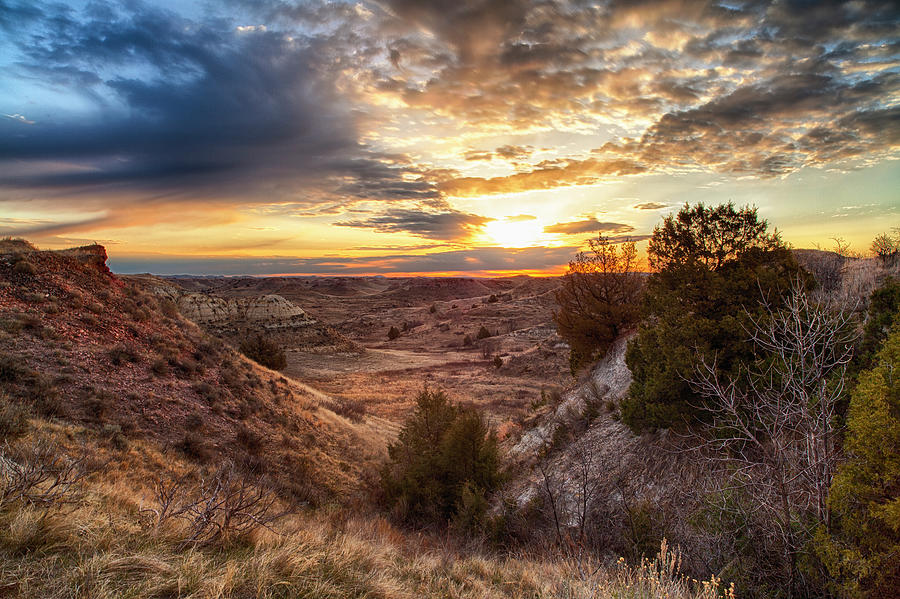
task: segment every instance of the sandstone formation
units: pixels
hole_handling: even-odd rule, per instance
[[[302,308],[278,295],[265,295],[258,297],[229,299],[202,293],[186,293],[178,298],[177,303],[179,310],[189,319],[204,327],[223,329],[231,329],[241,325],[269,330],[289,329],[308,325],[316,322]]]

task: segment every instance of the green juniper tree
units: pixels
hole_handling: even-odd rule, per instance
[[[775,308],[782,304],[794,280],[805,274],[776,232],[769,234],[767,222],[758,218],[757,209],[748,207],[737,209],[730,203],[713,207],[685,205],[678,213],[667,217],[654,231],[647,251],[653,271],[649,278],[642,305],[643,319],[636,338],[629,344],[625,360],[634,377],[628,397],[622,404],[623,421],[636,431],[675,426],[702,416],[701,400],[691,389],[688,381],[700,359],[715,356],[717,367],[724,373],[735,372],[739,364],[753,361],[753,349],[746,332],[750,317],[759,312],[760,299],[765,299]]]
[[[404,424],[397,441],[389,447],[389,461],[381,475],[386,501],[402,520],[415,523],[445,523],[454,519],[462,512],[470,522],[478,519],[479,514],[472,514],[473,506],[486,506],[485,495],[496,488],[500,481],[499,457],[496,436],[479,412],[460,407],[449,400],[443,392],[424,389],[416,399],[416,409]]]
[[[900,586],[900,462],[900,313],[890,333],[876,357],[874,367],[862,373],[852,395],[848,415],[848,433],[844,448],[849,458],[839,469],[831,488],[830,501],[834,522],[830,530],[822,526],[816,541],[818,552],[828,571],[828,578],[837,586],[832,590],[849,597],[870,598],[893,597]]]

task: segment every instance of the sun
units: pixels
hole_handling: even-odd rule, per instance
[[[485,234],[498,245],[507,248],[522,248],[537,245],[543,233],[543,226],[537,219],[521,220],[499,219],[488,223],[485,227]]]

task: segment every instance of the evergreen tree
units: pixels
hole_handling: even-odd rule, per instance
[[[636,431],[670,427],[702,415],[701,400],[691,389],[688,381],[700,359],[714,360],[723,374],[736,374],[740,364],[753,362],[753,347],[747,340],[748,317],[761,314],[760,300],[768,301],[771,309],[779,309],[793,282],[804,273],[776,233],[768,234],[766,220],[759,220],[755,208],[736,209],[731,203],[707,209],[702,203],[692,207],[686,204],[676,215],[670,215],[655,229],[648,248],[650,263],[657,270],[649,277],[642,307],[644,319],[626,354],[626,362],[634,376],[629,395],[622,404],[623,421]],[[812,281],[804,274],[804,281]]]
[[[848,458],[836,474],[831,490],[830,503],[835,521],[833,531],[820,530],[817,549],[842,594],[852,597],[869,598],[894,597],[900,586],[900,462],[900,324],[895,317],[895,325],[877,356],[875,367],[862,373],[852,395],[848,415],[848,434],[845,445]]]
[[[401,519],[410,522],[426,523],[446,522],[454,518],[462,506],[467,511],[466,518],[472,520],[477,515],[471,513],[472,506],[485,505],[484,495],[496,488],[500,481],[500,471],[496,436],[479,413],[470,409],[463,409],[452,403],[443,392],[424,389],[416,399],[416,409],[406,421],[396,442],[389,447],[389,461],[382,473],[382,482],[387,502]]]

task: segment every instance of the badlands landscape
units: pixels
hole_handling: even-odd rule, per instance
[[[416,394],[425,386],[444,389],[457,399],[486,408],[497,425],[514,426],[543,395],[557,393],[573,380],[568,368],[568,348],[552,321],[559,278],[518,277],[493,279],[402,277],[171,277],[133,276],[125,278],[175,302],[183,315],[213,334],[234,341],[248,335],[263,334],[281,344],[288,358],[284,375],[310,384],[340,401],[364,405],[367,411],[399,422],[406,415]],[[394,339],[388,337],[393,326],[400,334]]]
[[[117,275],[108,270],[106,248],[96,245],[47,252],[17,238],[0,241],[0,430],[4,437],[0,467],[0,592],[11,597],[654,597],[768,597],[786,580],[793,596],[828,587],[847,562],[828,552],[859,540],[847,523],[825,537],[815,514],[834,514],[869,527],[881,520],[858,519],[854,504],[816,502],[813,483],[833,480],[832,497],[847,497],[841,483],[884,501],[853,468],[873,468],[892,481],[890,464],[830,453],[826,476],[791,427],[721,443],[721,431],[740,430],[743,420],[725,420],[729,396],[698,368],[677,361],[679,337],[702,367],[704,335],[719,338],[706,355],[732,352],[754,368],[767,363],[754,352],[782,351],[787,368],[804,362],[814,374],[807,384],[785,370],[776,378],[751,373],[755,385],[790,384],[773,397],[812,397],[833,415],[817,430],[802,410],[783,417],[749,395],[741,403],[763,411],[749,432],[773,422],[805,427],[816,444],[833,442],[841,432],[849,456],[861,456],[865,418],[881,409],[868,397],[894,398],[889,366],[897,361],[898,251],[871,259],[821,251],[791,251],[761,229],[756,244],[730,254],[718,270],[698,260],[647,275],[626,267],[633,245],[616,246],[601,238],[571,268],[605,256],[608,271],[554,278],[224,277]],[[889,589],[898,570],[886,567],[841,578],[845,590],[861,579]],[[762,282],[782,295],[776,312],[744,301]],[[726,205],[715,219],[757,218],[755,212]],[[574,321],[572,297],[600,298]],[[572,342],[596,344],[573,368]],[[705,384],[711,390],[704,405],[681,400]],[[889,553],[863,548],[865,560],[890,562]],[[774,533],[782,523],[804,528],[785,537]],[[878,430],[891,434],[892,415],[882,414]],[[683,208],[689,218],[707,218],[700,208]],[[691,311],[668,310],[688,297]],[[697,295],[697,272],[704,272],[704,293]],[[740,327],[763,340],[750,346]],[[855,386],[848,409],[844,383]]]

